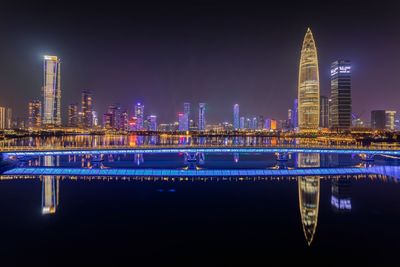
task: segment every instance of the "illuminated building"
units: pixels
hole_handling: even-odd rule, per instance
[[[257,122],[257,126],[256,128],[261,130],[264,129],[264,116],[260,115],[259,117],[258,115]]]
[[[240,121],[239,126],[240,129],[244,129],[245,127],[245,117],[240,117]]]
[[[265,126],[263,127],[267,130],[271,130],[271,119],[267,118],[265,121]]]
[[[316,176],[298,176],[298,186],[299,206],[304,234],[308,245],[311,245],[315,234],[318,220],[319,205],[320,191],[320,177]],[[308,154],[304,153],[297,153],[297,167],[301,168],[320,167],[320,154],[312,153]]]
[[[293,104],[293,108],[292,119],[293,127],[294,129],[298,129],[298,99],[295,99]]]
[[[378,130],[382,130],[385,129],[386,125],[386,111],[384,110],[374,110],[372,111],[371,112],[371,128]]]
[[[6,129],[11,129],[12,127],[12,109],[8,107],[7,109],[6,107],[6,118],[5,125]]]
[[[235,104],[233,107],[233,126],[234,130],[238,130],[240,129],[240,125],[239,108],[239,104]]]
[[[137,119],[136,124],[136,130],[143,130],[144,128],[144,105],[143,105],[139,102],[135,105],[134,114]]]
[[[79,122],[78,105],[76,104],[70,104],[68,107],[68,127],[78,127]]]
[[[320,127],[323,128],[329,128],[329,112],[330,108],[329,103],[329,98],[325,96],[321,96],[320,99]]]
[[[128,114],[127,110],[123,110],[125,111],[119,112],[119,125],[117,126],[118,130],[127,131],[129,130],[129,123]]]
[[[287,125],[288,130],[289,129],[293,129],[293,123],[292,121],[293,117],[293,113],[292,109],[288,109]]]
[[[114,124],[113,119],[114,115],[110,113],[106,113],[104,114],[103,115],[103,127],[106,129],[113,129]]]
[[[85,128],[92,128],[93,126],[93,103],[92,94],[90,91],[84,90],[82,93],[82,102],[81,100],[82,108],[82,115],[83,113],[82,122],[82,126]]]
[[[6,121],[6,108],[4,107],[0,107],[0,128],[1,130],[5,129]]]
[[[30,128],[40,128],[41,126],[41,117],[42,111],[41,113],[42,108],[41,101],[39,100],[32,100],[34,101],[30,101],[28,105],[28,124]]]
[[[60,67],[61,63],[57,56],[49,56],[45,55],[44,58],[44,82],[42,90],[43,95],[42,108],[42,124],[45,126],[61,126],[61,100]]]
[[[95,127],[99,126],[98,125],[98,115],[97,111],[92,111],[92,118],[93,120],[92,125]]]
[[[200,103],[199,106],[199,117],[198,130],[203,131],[205,130],[206,122],[205,114],[206,108],[206,104],[204,103]]]
[[[396,127],[395,126],[395,121],[396,111],[392,111],[386,110],[385,113],[385,129],[389,130],[394,131]]]
[[[278,125],[277,120],[273,119],[271,119],[270,126],[270,130],[277,130],[278,129]]]
[[[187,126],[184,128],[188,129],[185,131],[189,130],[190,126],[191,114],[190,110],[191,111],[190,103],[186,102],[184,104],[184,114],[186,117],[187,122],[186,123]]]
[[[186,114],[182,113],[178,113],[178,120],[179,128],[178,126],[179,131],[187,131],[187,121]]]
[[[135,131],[136,129],[137,118],[136,117],[132,117],[129,121],[129,130],[131,131]]]
[[[319,80],[318,59],[316,45],[311,31],[308,27],[303,43],[299,67],[298,90],[298,115],[299,131],[317,131],[319,127],[320,107],[320,93]]]
[[[250,129],[255,130],[257,129],[258,124],[257,117],[253,117],[251,120],[251,124]]]
[[[350,212],[352,208],[350,189],[351,184],[350,179],[343,178],[339,178],[337,179],[332,179],[331,190],[332,195],[331,196],[331,206],[334,211],[338,213],[343,213]]]
[[[149,123],[149,130],[152,131],[157,131],[157,116],[155,115],[149,115],[147,119]]]
[[[341,60],[331,63],[331,71],[330,75],[331,79],[331,92],[330,115],[330,128],[334,130],[349,130],[351,126],[352,119],[351,115],[352,110],[351,89],[351,66],[350,61],[346,60]]]

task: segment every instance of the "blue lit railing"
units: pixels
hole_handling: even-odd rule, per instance
[[[396,156],[400,156],[400,149],[373,147],[362,147],[340,146],[331,147],[293,146],[275,147],[277,146],[249,147],[218,147],[206,146],[184,147],[162,147],[152,146],[150,147],[137,147],[133,148],[121,147],[91,148],[64,148],[56,147],[52,148],[42,147],[20,147],[1,149],[0,152],[10,156],[35,156],[58,155],[73,155],[96,154],[134,154],[138,153],[142,154],[163,153],[327,153],[350,154],[358,154],[379,155],[377,154]]]
[[[400,166],[374,166],[376,167],[360,168],[353,167],[349,168],[316,168],[294,169],[213,169],[192,170],[172,169],[90,169],[80,168],[38,167],[16,168],[6,171],[1,175],[45,175],[68,176],[145,176],[149,177],[153,176],[160,177],[229,177],[241,176],[243,177],[250,176],[312,176],[335,175],[377,174],[389,176],[396,178],[400,178]]]

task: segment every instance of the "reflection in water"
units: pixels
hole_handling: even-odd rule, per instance
[[[335,212],[342,213],[350,212],[352,208],[351,197],[350,186],[351,188],[351,183],[350,179],[342,178],[337,178],[339,179],[334,179],[332,180],[331,191],[332,195],[331,196],[331,204],[332,208]]]
[[[313,239],[315,234],[318,220],[319,203],[320,193],[320,176],[299,176],[298,179],[298,183],[299,205],[301,217],[302,224],[305,237],[308,245],[311,245]],[[298,153],[297,163],[298,167],[308,168],[309,167],[320,167],[320,154],[311,153],[313,154]]]
[[[144,158],[142,153],[136,153],[138,154],[134,154],[134,161],[137,166],[140,166],[143,162],[144,164]]]
[[[53,214],[57,211],[56,210],[58,203],[58,193],[59,183],[58,179],[55,178],[55,176],[46,175],[41,177],[42,179],[42,213],[45,214]],[[56,166],[58,165],[59,161],[59,157],[45,156],[44,159],[44,166],[51,167],[55,165],[54,160],[56,161]]]
[[[234,160],[235,161],[233,162],[238,163],[240,159],[239,153],[235,153],[233,154]]]

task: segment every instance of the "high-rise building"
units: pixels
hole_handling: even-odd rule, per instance
[[[287,129],[293,129],[293,123],[292,121],[293,117],[293,113],[292,109],[288,109],[287,123],[286,127],[287,125]]]
[[[396,127],[395,126],[395,121],[396,111],[385,110],[385,129],[392,131],[394,131]]]
[[[330,111],[329,102],[329,98],[325,96],[321,96],[320,99],[320,127],[323,128],[329,128],[329,109]]]
[[[126,110],[121,111],[123,112],[119,112],[119,121],[118,130],[127,131],[129,130],[129,122],[128,111]]]
[[[142,105],[139,101],[135,106],[134,112],[136,119],[136,129],[139,130],[143,130],[144,128],[144,105]]]
[[[98,115],[97,111],[92,111],[92,117],[93,121],[92,123],[93,127],[97,127],[99,122],[98,121]]]
[[[187,123],[187,129],[188,131],[191,126],[190,124],[191,116],[191,106],[189,102],[185,102],[184,105],[184,113],[186,117]]]
[[[234,104],[233,109],[233,126],[234,130],[239,130],[240,128],[240,118],[239,114],[240,116],[239,109],[239,104]]]
[[[320,91],[319,80],[318,59],[316,45],[310,28],[308,28],[303,42],[299,67],[298,94],[298,107],[299,127],[300,131],[317,131],[319,127],[320,107]]]
[[[44,58],[44,81],[42,91],[43,95],[42,118],[42,124],[45,126],[61,126],[61,92],[60,67],[61,63],[57,56],[49,56],[45,55]]]
[[[351,111],[352,113],[351,88],[351,65],[350,61],[346,60],[339,60],[331,63],[331,88],[330,119],[331,123],[330,128],[334,130],[349,130],[351,126],[352,120]]]
[[[42,105],[40,100],[32,100],[34,101],[30,101],[28,105],[28,124],[29,128],[39,128],[41,127]]]
[[[206,117],[205,119],[206,104],[204,103],[200,103],[199,106],[199,119],[198,128],[200,131],[204,131],[206,128]]]
[[[298,129],[298,99],[296,98],[293,103],[293,108],[292,119],[293,127],[294,129]]]
[[[83,116],[82,119],[82,123],[84,128],[92,128],[93,126],[93,104],[92,93],[89,91],[85,90],[83,91],[82,92],[82,102],[81,100],[82,108],[82,112]]]
[[[245,117],[240,117],[239,128],[241,129],[245,129]]]
[[[249,127],[253,130],[256,130],[258,126],[258,122],[257,117],[253,117],[251,120],[251,127]]]
[[[5,129],[6,123],[6,108],[4,107],[0,107],[0,128],[1,130]]]
[[[113,114],[109,113],[105,113],[104,115],[103,113],[103,126],[105,129],[109,129],[109,130],[114,128],[113,121]]]
[[[78,109],[78,105],[76,104],[70,104],[68,107],[68,127],[78,127],[79,119]]]
[[[12,127],[12,109],[8,107],[7,109],[6,107],[6,121],[5,125],[6,129],[11,129]]]
[[[178,112],[178,125],[179,125],[178,127],[179,131],[187,131],[187,127],[185,126],[187,126],[186,122],[187,124],[186,114],[180,112],[179,114]]]
[[[157,116],[155,115],[149,115],[147,119],[149,123],[149,130],[152,131],[157,131]]]
[[[372,111],[371,112],[371,128],[379,130],[381,130],[385,129],[386,123],[386,111],[384,110],[374,110]]]

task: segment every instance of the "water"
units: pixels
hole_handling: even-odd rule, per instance
[[[392,266],[397,259],[396,253],[400,247],[400,188],[398,172],[349,175],[308,176],[166,177],[86,176],[50,175],[0,176],[0,213],[3,217],[0,224],[3,231],[0,244],[1,259],[4,266],[39,264],[43,266],[53,266],[61,263],[70,265],[141,266],[186,265],[218,266],[225,265],[274,265],[295,264],[345,266],[353,262],[370,266]],[[210,170],[252,169],[256,170],[271,169],[290,170],[358,168],[364,169],[373,166],[395,168],[400,165],[398,160],[378,157],[372,162],[363,162],[358,155],[316,154],[293,154],[286,162],[277,162],[273,154],[210,154],[200,155],[195,162],[188,161],[187,156],[182,154],[160,155],[154,154],[138,155],[105,155],[101,158],[92,155],[25,158],[10,162],[3,161],[3,171],[14,167],[25,168],[44,167],[48,168],[123,169],[187,169]]]

